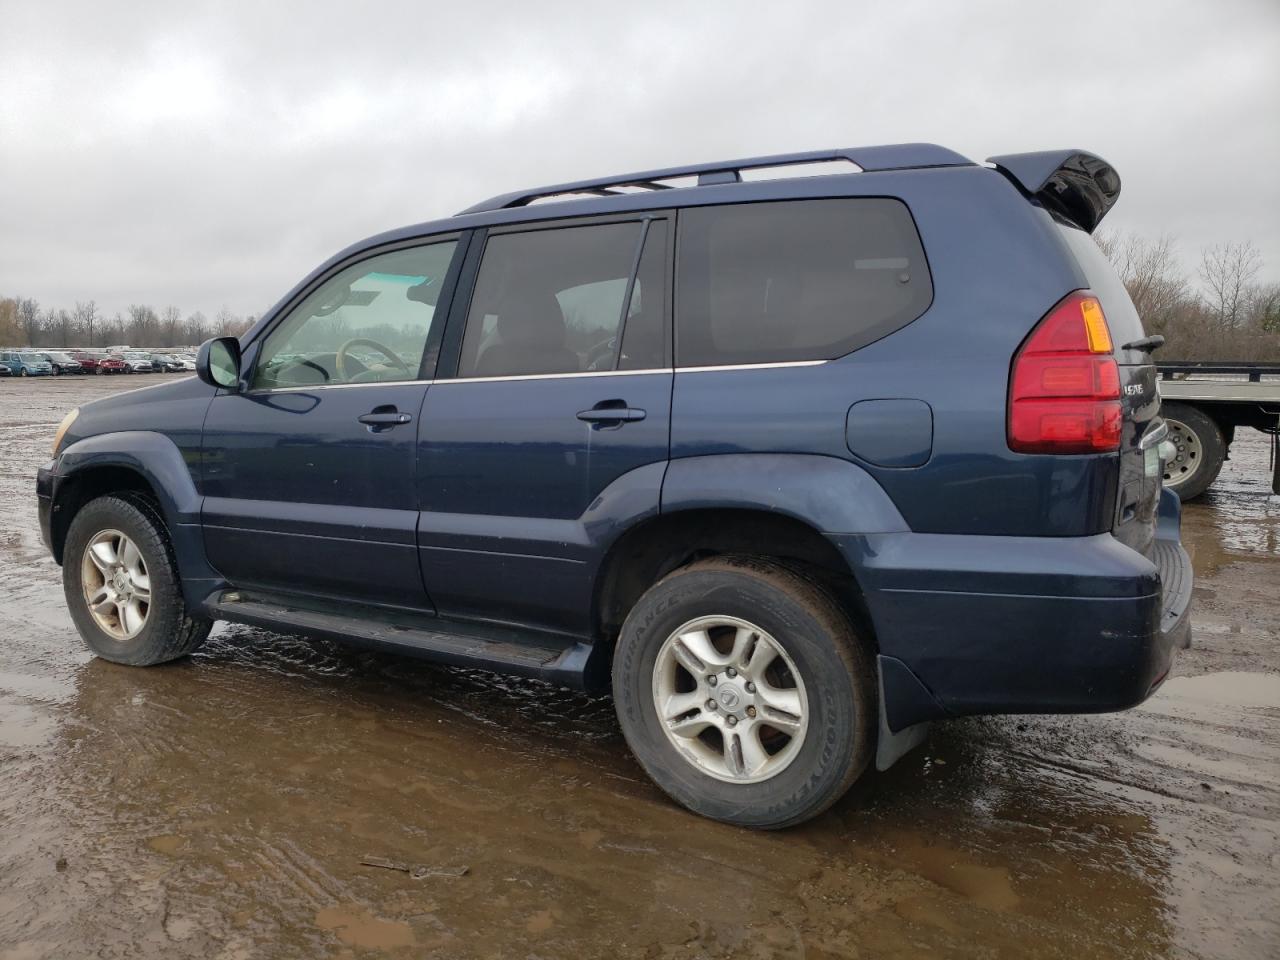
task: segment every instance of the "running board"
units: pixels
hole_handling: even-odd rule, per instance
[[[247,624],[279,632],[301,633],[378,650],[415,656],[452,665],[533,677],[577,689],[597,690],[607,682],[608,663],[596,645],[576,637],[487,624],[446,620],[432,615],[347,604],[339,604],[224,589],[211,595],[202,606],[210,618]]]

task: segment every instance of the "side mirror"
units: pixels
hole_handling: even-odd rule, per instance
[[[198,378],[210,385],[226,389],[235,389],[239,386],[241,355],[239,339],[232,337],[222,337],[208,340],[200,347],[196,362],[196,371]]]

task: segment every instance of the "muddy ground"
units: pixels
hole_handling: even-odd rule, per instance
[[[607,699],[247,628],[223,626],[193,659],[161,668],[128,669],[90,658],[63,607],[59,571],[39,544],[32,479],[58,420],[71,405],[160,377],[85,378],[0,384],[0,958],[437,956],[442,957],[1278,957],[1280,941],[1280,497],[1270,496],[1263,437],[1243,432],[1218,484],[1185,514],[1184,538],[1196,566],[1195,648],[1179,657],[1174,677],[1143,708],[1114,716],[976,719],[936,726],[927,745],[886,774],[870,777],[820,820],[780,834],[751,833],[699,819],[671,805],[629,759]],[[442,867],[469,866],[463,879],[419,879],[359,864],[369,854]]]

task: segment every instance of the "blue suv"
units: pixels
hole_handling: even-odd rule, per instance
[[[348,247],[307,276],[243,336],[206,342],[194,378],[96,401],[67,415],[37,482],[43,538],[63,570],[66,600],[81,635],[98,656],[136,666],[165,662],[196,650],[217,619],[300,632],[613,693],[623,734],[643,768],[674,800],[708,817],[764,829],[796,824],[825,810],[873,763],[882,770],[920,741],[930,721],[969,714],[1118,711],[1144,701],[1163,680],[1189,634],[1190,565],[1179,541],[1179,500],[1161,487],[1164,428],[1151,353],[1161,338],[1146,336],[1128,295],[1090,235],[1120,194],[1116,171],[1079,149],[995,157],[983,166],[940,146],[913,143],[724,161],[551,186],[499,196],[447,219],[392,231]]]

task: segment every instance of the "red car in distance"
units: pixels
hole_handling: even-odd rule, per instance
[[[82,368],[86,373],[105,374],[112,374],[125,373],[127,368],[122,358],[108,354],[104,351],[93,351],[81,350],[73,353],[74,357],[81,362]]]

